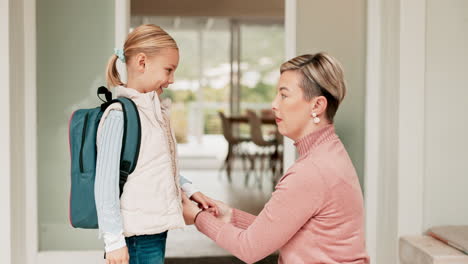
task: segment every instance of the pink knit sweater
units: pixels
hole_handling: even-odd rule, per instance
[[[363,200],[360,186],[357,175],[350,159],[341,141],[335,133],[333,124],[313,133],[295,143],[300,156],[293,166],[288,170],[278,183],[272,196],[258,216],[254,216],[234,208],[231,223],[225,224],[207,212],[200,213],[196,221],[197,229],[211,238],[219,245],[245,262],[250,263],[258,261],[279,249],[280,253],[279,263],[295,264],[310,263],[369,263],[369,258],[365,249]]]

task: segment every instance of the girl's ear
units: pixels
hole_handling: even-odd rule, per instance
[[[138,53],[135,57],[135,61],[138,72],[144,73],[142,72],[144,72],[146,68],[147,56],[143,53]]]

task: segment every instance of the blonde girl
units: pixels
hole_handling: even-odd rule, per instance
[[[158,26],[152,25],[141,25],[133,30],[128,36],[122,50],[117,49],[108,62],[107,71],[108,88],[113,87],[113,93],[118,97],[130,98],[136,104],[140,118],[142,135],[139,156],[136,168],[129,176],[119,201],[119,172],[120,152],[122,143],[124,118],[120,104],[112,104],[105,111],[98,128],[97,149],[97,161],[95,193],[100,233],[104,238],[107,263],[153,264],[164,263],[166,239],[168,230],[184,227],[183,208],[181,202],[181,190],[201,207],[215,210],[216,206],[212,200],[193,188],[190,182],[179,175],[175,137],[170,121],[168,107],[161,104],[159,96],[174,82],[174,75],[179,62],[179,52],[177,44],[171,36]],[[117,59],[125,63],[128,77],[127,83],[122,82],[116,67]]]

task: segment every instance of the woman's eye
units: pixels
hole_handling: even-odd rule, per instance
[[[281,98],[284,99],[288,96],[281,94]]]
[[[172,71],[172,69],[166,69],[170,74]]]

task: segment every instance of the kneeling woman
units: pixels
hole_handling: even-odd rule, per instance
[[[283,135],[294,140],[299,157],[279,181],[272,196],[258,216],[251,215],[218,202],[220,214],[216,216],[206,211],[200,211],[196,205],[184,197],[184,217],[188,224],[194,222],[199,231],[211,238],[219,245],[247,263],[254,263],[279,249],[279,263],[370,263],[365,247],[363,198],[361,189],[355,169],[341,141],[335,132],[333,121],[336,112],[345,95],[346,91],[342,68],[337,60],[324,52],[313,55],[304,55],[295,58],[281,65],[281,73],[276,96],[272,105],[279,131]]]

